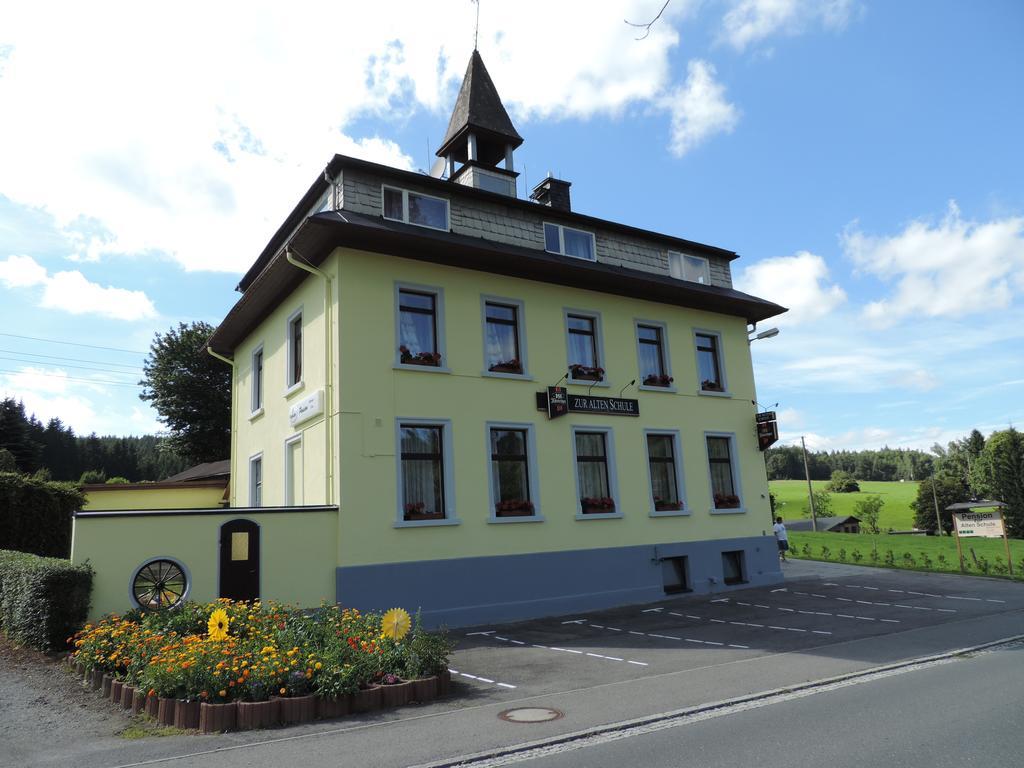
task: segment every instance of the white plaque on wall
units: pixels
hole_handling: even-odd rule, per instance
[[[289,422],[293,426],[303,423],[322,414],[324,410],[324,401],[323,390],[317,390],[317,391],[303,398],[292,405],[289,410]]]

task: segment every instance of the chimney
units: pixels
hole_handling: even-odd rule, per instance
[[[559,210],[567,212],[571,211],[570,194],[569,189],[572,183],[554,178],[549,172],[547,177],[535,187],[531,193],[530,198],[543,205]]]

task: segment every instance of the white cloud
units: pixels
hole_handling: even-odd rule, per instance
[[[857,9],[854,0],[737,0],[723,18],[720,39],[739,51],[745,50],[747,46],[760,42],[776,34],[795,35],[801,34],[809,28],[820,24],[823,28],[831,30],[843,30]]]
[[[669,110],[671,117],[671,135],[670,150],[679,158],[715,134],[732,132],[740,117],[740,110],[726,99],[724,87],[714,79],[716,74],[714,66],[704,60],[693,60],[688,63],[688,73],[685,82],[662,99],[663,106]]]
[[[184,3],[166,15],[143,3],[108,4],[101,15],[80,3],[42,6],[24,2],[5,13],[0,46],[9,46],[0,83],[0,111],[22,119],[0,121],[0,193],[21,204],[44,208],[76,243],[75,260],[90,261],[112,254],[168,253],[188,269],[244,270],[335,151],[405,168],[416,167],[412,157],[387,138],[353,135],[353,123],[364,116],[400,123],[417,110],[433,110],[440,135],[470,54],[475,8],[464,0],[440,3],[349,4],[320,3],[299,13],[280,3],[252,2],[241,15],[232,4]],[[504,14],[486,3],[481,10],[480,48],[506,104],[517,121],[616,115],[632,105],[660,109],[673,84],[669,54],[680,41],[674,25],[696,5],[696,0],[674,1],[643,43],[622,19],[644,19],[651,3],[638,0],[603,5],[598,13],[588,1],[553,3],[531,0]],[[695,88],[713,97],[721,91],[702,67],[681,90],[672,118],[682,120],[685,147],[724,127],[721,104],[700,105]],[[61,173],[52,173],[54,147],[60,147]]]
[[[88,280],[78,271],[62,271],[49,276],[45,268],[29,256],[10,256],[0,263],[0,282],[9,288],[28,288],[44,286],[40,305],[45,308],[58,309],[74,314],[93,314],[119,320],[133,321],[155,317],[156,313],[154,305],[144,292],[99,285]]]
[[[737,277],[736,284],[739,290],[767,298],[789,308],[789,312],[770,321],[779,325],[795,325],[817,320],[829,314],[847,300],[846,293],[838,284],[828,284],[829,270],[824,258],[806,251],[801,251],[791,256],[764,259],[745,268]]]
[[[865,317],[883,326],[908,317],[960,317],[1009,307],[1016,293],[1024,290],[1024,217],[1010,217],[981,223],[963,219],[955,202],[951,202],[944,218],[936,224],[921,220],[910,222],[901,233],[891,236],[875,236],[864,234],[853,225],[843,234],[842,243],[846,255],[863,271],[895,284],[895,291],[890,297],[869,303],[864,310]]]

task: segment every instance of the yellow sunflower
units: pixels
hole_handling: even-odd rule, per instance
[[[208,633],[209,639],[218,641],[226,639],[228,635],[229,621],[228,615],[224,609],[219,608],[212,612],[208,622]]]
[[[411,627],[411,618],[407,611],[401,608],[394,608],[387,611],[382,618],[382,633],[387,637],[389,637],[397,641],[402,639],[409,631]]]

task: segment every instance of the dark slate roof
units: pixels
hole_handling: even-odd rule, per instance
[[[222,461],[209,462],[194,466],[167,478],[164,482],[172,483],[175,482],[191,482],[201,480],[220,478],[230,475],[230,460],[220,460]]]
[[[818,517],[817,522],[818,532],[829,531],[846,523],[855,522],[859,523],[860,519],[854,516],[835,516],[831,517]],[[803,519],[786,520],[783,522],[788,531],[813,531],[811,518],[801,518]]]
[[[483,131],[504,139],[517,148],[523,141],[522,137],[517,133],[478,51],[474,50],[467,68],[456,102],[445,137],[436,154],[444,157],[450,145],[464,133],[471,129]]]
[[[1005,502],[994,500],[976,499],[967,502],[955,503],[946,507],[946,510],[959,511],[968,510],[978,508],[998,508],[1008,506]]]
[[[337,247],[348,247],[438,264],[580,288],[746,318],[750,324],[784,313],[785,307],[732,289],[678,280],[669,276],[598,262],[592,262],[500,242],[400,223],[350,211],[329,211],[312,215],[300,223],[289,241],[303,260],[316,267]],[[309,274],[286,262],[283,247],[265,263],[208,342],[220,354],[231,355],[236,346],[302,282]]]

